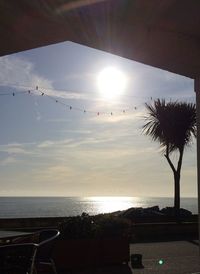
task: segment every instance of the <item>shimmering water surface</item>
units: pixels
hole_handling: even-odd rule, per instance
[[[121,210],[127,209],[131,207],[147,207],[157,205],[161,208],[173,205],[173,198],[131,197],[0,197],[0,218],[8,218],[31,217],[45,217],[72,216],[79,215],[85,212],[91,215],[102,213],[106,213]],[[197,213],[197,198],[181,198],[181,207],[185,208],[191,211],[195,214]]]

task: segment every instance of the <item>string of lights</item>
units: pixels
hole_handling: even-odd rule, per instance
[[[57,91],[68,92],[67,90],[59,89],[48,88],[40,87],[37,84],[34,88],[29,86],[14,84],[9,84],[9,87],[13,87],[18,89],[20,88],[24,90],[20,91],[11,91],[0,93],[0,96],[12,96],[28,94],[29,95],[37,95],[44,96],[58,104],[59,104],[63,107],[64,107],[68,110],[72,111],[70,110],[78,111],[84,113],[88,113],[98,115],[96,116],[103,115],[108,115],[112,116],[115,114],[125,114],[125,113],[138,110],[141,106],[144,106],[145,102],[143,104],[139,105],[135,105],[129,108],[120,110],[121,111],[109,111],[111,112],[105,111],[98,111],[100,110],[95,111],[77,107],[70,104],[68,104],[62,101],[55,96],[49,95],[46,91],[46,90],[50,90],[55,92]],[[147,101],[151,101],[155,99],[157,99],[152,96],[148,97],[146,97],[146,102]],[[136,98],[142,98],[137,96],[132,96]],[[191,98],[193,98],[192,95]],[[145,98],[145,97],[141,97],[144,98]]]
[[[35,86],[35,88],[23,85],[14,85],[13,83],[12,87],[22,88],[28,89],[24,91],[17,91],[15,92],[11,91],[3,93],[0,93],[0,96],[14,96],[18,95],[25,94],[33,95],[40,94],[40,96],[44,96],[52,100],[56,103],[61,105],[67,109],[69,110],[73,110],[78,111],[84,113],[89,113],[97,115],[97,116],[102,115],[111,115],[122,113],[124,114],[132,109],[129,108],[130,109],[124,109],[121,111],[112,111],[108,112],[104,111],[94,111],[83,108],[76,107],[70,104],[65,103],[59,99],[58,99],[54,96],[48,94],[44,89],[45,88],[39,88],[39,86]],[[138,109],[138,106],[133,106],[132,108],[134,111]],[[65,90],[60,90],[50,89],[53,91],[63,91]]]
[[[86,112],[88,113],[95,114],[99,116],[100,115],[111,115],[111,116],[115,114],[113,113],[125,113],[129,110],[128,109],[124,109],[121,111],[114,112],[112,111],[108,112],[102,111],[94,111],[88,110],[81,108],[75,107],[71,105],[65,103],[48,94],[42,90],[41,91],[37,85],[35,89],[35,90],[39,92],[41,95],[42,96],[46,96],[50,99],[57,103],[62,105],[66,107],[70,110],[80,111],[81,112],[86,113]],[[135,106],[132,108],[135,110],[137,110],[137,107]]]

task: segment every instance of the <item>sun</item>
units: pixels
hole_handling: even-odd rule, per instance
[[[114,67],[106,67],[98,74],[97,81],[98,88],[102,97],[106,99],[115,99],[121,95],[122,95],[125,90],[127,83],[127,79],[124,73],[120,70]]]

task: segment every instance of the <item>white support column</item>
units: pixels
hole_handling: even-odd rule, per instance
[[[198,218],[199,222],[198,222],[199,240],[199,252],[200,250],[200,75],[199,77],[195,79],[194,86],[194,87],[196,94],[196,103],[197,121],[197,178],[198,196]]]

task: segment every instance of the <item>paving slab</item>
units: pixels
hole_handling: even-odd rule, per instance
[[[132,273],[139,274],[160,274],[158,273],[167,274],[200,274],[200,257],[199,248],[196,242],[178,241],[173,242],[148,243],[142,244],[130,244],[130,250],[131,254],[137,253],[142,254],[143,258],[142,262],[143,262],[144,269],[132,269]],[[163,264],[159,264],[159,260],[162,260]]]

